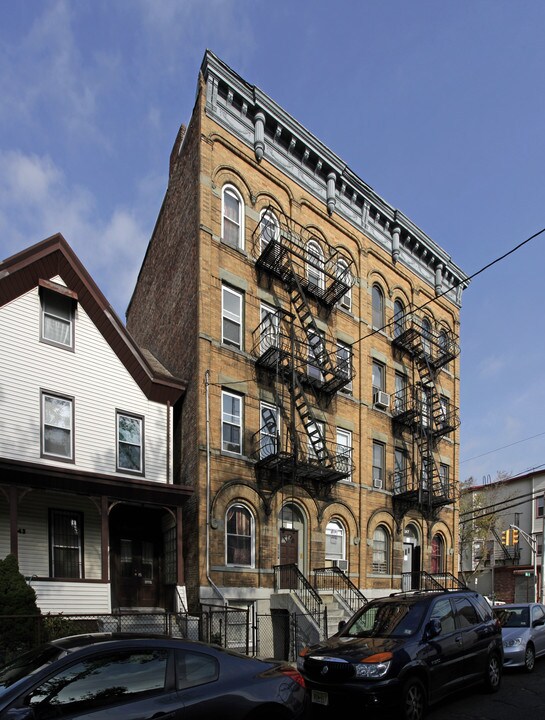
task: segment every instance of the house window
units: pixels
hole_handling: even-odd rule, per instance
[[[373,463],[372,472],[373,486],[377,488],[384,488],[385,466],[385,447],[383,443],[375,441],[373,443]]]
[[[337,373],[341,378],[349,380],[341,389],[345,392],[352,392],[352,349],[350,345],[338,341],[336,351]]]
[[[71,398],[54,395],[43,392],[42,397],[42,454],[65,460],[73,460],[74,453],[73,442],[73,402]]]
[[[440,330],[438,337],[438,345],[439,351],[442,357],[447,356],[449,351],[449,342],[447,332],[444,330]],[[450,363],[447,363],[443,366],[447,371]]]
[[[395,448],[394,453],[394,482],[393,489],[394,493],[400,493],[407,490],[407,457],[405,451],[399,448]]]
[[[222,195],[222,238],[223,242],[237,249],[244,249],[243,202],[241,196],[233,186],[225,186]]]
[[[56,292],[41,289],[41,339],[46,342],[67,348],[74,348],[74,299]]]
[[[402,334],[405,328],[405,308],[403,303],[399,300],[395,300],[394,305],[394,314],[393,318],[394,324],[394,337],[397,338]]]
[[[404,412],[408,409],[407,376],[404,374],[396,372],[395,377],[394,411],[399,413]]]
[[[222,286],[222,343],[238,348],[242,348],[242,294],[239,292],[227,286]]]
[[[324,365],[325,361],[324,357],[326,352],[324,343],[324,339],[321,333],[309,330],[307,335],[308,339],[308,361],[307,372],[309,377],[319,380],[323,380],[323,375],[321,369]]]
[[[280,237],[280,228],[278,219],[271,210],[266,210],[262,212],[260,220],[260,237],[261,251],[262,253],[271,241],[278,241]]]
[[[423,318],[421,324],[421,330],[422,348],[424,352],[427,356],[431,356],[431,347],[432,329],[430,321],[426,318]]]
[[[222,391],[222,450],[228,452],[242,454],[242,397],[226,391]]]
[[[538,518],[542,518],[544,514],[544,497],[543,495],[536,497],[536,517]]]
[[[312,462],[318,460],[323,461],[325,453],[325,424],[319,420],[315,422],[312,422],[307,425],[307,431],[309,439],[308,450],[309,448],[309,458]]]
[[[446,497],[450,497],[450,468],[448,464],[441,463],[439,466],[439,478],[440,482],[441,494]]]
[[[351,291],[352,279],[348,264],[344,259],[339,259],[336,268],[336,277],[339,282],[345,284],[349,287],[346,292],[339,301],[339,306],[347,310],[351,310]]]
[[[49,510],[50,577],[61,578],[83,578],[83,515],[78,512],[58,510]]]
[[[543,533],[537,533],[535,534],[536,540],[536,552],[538,555],[542,555],[543,551]]]
[[[381,288],[377,285],[373,285],[372,290],[372,324],[373,328],[380,329],[384,327],[384,295]]]
[[[373,552],[372,571],[379,574],[387,574],[389,571],[389,535],[387,531],[384,527],[379,525],[375,530],[373,536],[373,543],[372,548]]]
[[[117,415],[117,469],[119,470],[143,473],[143,418],[138,416],[130,415],[118,412]]]
[[[440,412],[439,423],[440,429],[445,429],[450,426],[451,419],[450,414],[450,401],[447,396],[441,395],[440,398]]]
[[[345,560],[346,544],[346,533],[343,525],[337,520],[331,520],[326,527],[325,559],[333,561]]]
[[[372,385],[373,393],[380,391],[384,391],[385,387],[385,366],[381,363],[373,361],[372,366]]]
[[[310,240],[307,245],[307,278],[309,285],[313,285],[322,290],[324,286],[324,258],[322,250],[319,244],[316,241]]]
[[[262,303],[260,311],[261,322],[259,330],[260,336],[260,349],[261,355],[265,353],[271,348],[279,348],[279,336],[280,310]]]
[[[279,421],[278,408],[273,405],[265,403],[261,403],[260,411],[261,415],[260,435],[259,458],[262,459],[277,454],[279,450],[278,446],[279,438],[278,425]]]
[[[445,554],[445,543],[443,537],[438,533],[432,538],[431,547],[431,570],[432,574],[443,573],[445,564],[444,562]]]
[[[225,527],[226,527],[226,562],[229,565],[248,566],[253,566],[254,562],[254,521],[253,516],[246,506],[236,504],[232,506],[227,510]]]
[[[337,446],[336,451],[336,461],[335,466],[338,471],[351,474],[345,479],[351,479],[352,465],[352,433],[346,429],[337,428],[336,433],[336,442]]]

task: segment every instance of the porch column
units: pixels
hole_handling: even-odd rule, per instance
[[[9,491],[10,524],[10,552],[18,561],[18,503],[17,488],[14,486],[10,486]]]
[[[108,498],[105,496],[101,496],[101,578],[102,582],[107,583],[109,578],[109,525]]]
[[[183,545],[182,532],[183,528],[182,519],[182,508],[177,506],[176,513],[176,533],[177,555],[177,584],[181,586],[185,585],[185,576],[183,556]]]

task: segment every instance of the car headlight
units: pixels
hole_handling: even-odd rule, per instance
[[[519,637],[511,639],[507,640],[506,639],[503,643],[504,648],[509,648],[516,647],[522,645],[522,638]]]
[[[362,659],[359,663],[355,664],[355,674],[356,678],[375,679],[384,677],[389,670],[392,653],[388,652],[386,653],[382,653]]]

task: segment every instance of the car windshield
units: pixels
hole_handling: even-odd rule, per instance
[[[397,602],[393,601],[385,603],[373,602],[366,606],[342,632],[342,636],[357,637],[405,637],[413,635],[418,629],[422,621],[425,609],[422,604],[401,601]]]
[[[0,691],[39,669],[46,664],[51,662],[64,653],[63,649],[50,645],[45,645],[25,653],[8,663],[0,667]]]
[[[519,607],[493,609],[494,615],[499,621],[502,627],[508,628],[523,627],[529,627],[530,623],[529,618],[529,608],[524,606]]]

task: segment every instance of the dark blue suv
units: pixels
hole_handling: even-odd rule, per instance
[[[399,720],[421,720],[427,707],[450,693],[469,684],[483,683],[489,692],[495,692],[500,688],[503,659],[503,648],[500,624],[493,617],[490,605],[478,593],[467,590],[400,593],[371,601],[363,607],[332,637],[315,646],[304,648],[298,660],[298,668],[305,679],[310,695],[313,716],[319,715],[322,709],[328,714],[356,707],[396,710]]]

